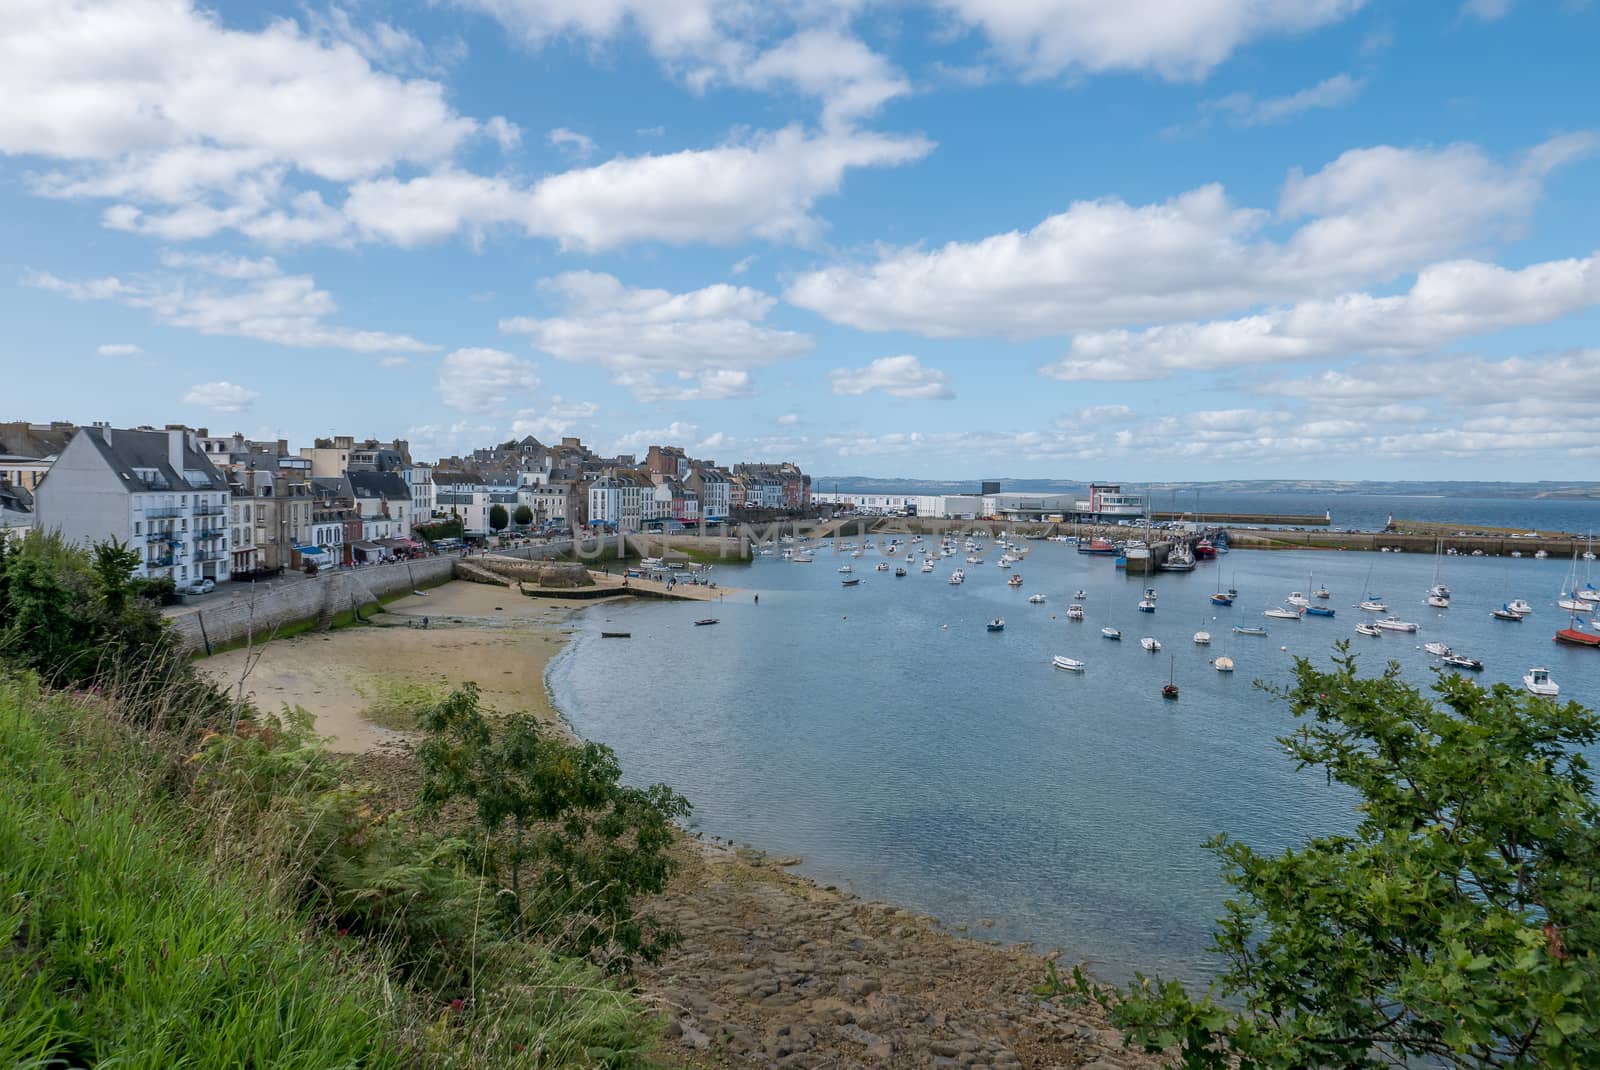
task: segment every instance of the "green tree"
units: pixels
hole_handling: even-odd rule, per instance
[[[533,514],[531,508],[525,503],[517,506],[513,513],[514,522],[521,527],[525,527],[532,523],[533,519]]]
[[[662,891],[676,866],[668,854],[675,820],[689,814],[689,804],[662,784],[643,789],[621,785],[621,770],[611,749],[591,742],[573,744],[549,736],[529,715],[511,715],[493,726],[480,706],[477,687],[469,683],[422,711],[418,721],[427,736],[416,752],[424,775],[420,799],[431,812],[454,799],[471,800],[487,848],[482,859],[485,870],[511,882],[500,898],[500,907],[517,931],[542,933],[560,950],[601,959],[609,971],[627,970],[636,955],[652,962],[676,940],[676,934],[634,910],[633,898]],[[524,895],[523,876],[532,882]]]
[[[504,505],[495,504],[490,507],[488,518],[489,527],[496,532],[502,531],[509,524],[509,517]]]
[[[1152,1051],[1177,1047],[1187,1068],[1359,1068],[1420,1064],[1473,1068],[1600,1067],[1600,846],[1594,785],[1580,751],[1600,738],[1600,721],[1589,709],[1525,695],[1501,684],[1487,690],[1450,673],[1433,686],[1437,702],[1402,681],[1394,664],[1379,678],[1358,677],[1354,659],[1342,645],[1331,673],[1297,660],[1295,686],[1279,693],[1302,723],[1280,742],[1301,768],[1316,768],[1360,797],[1354,834],[1321,836],[1279,855],[1262,854],[1222,836],[1213,842],[1233,893],[1213,938],[1226,966],[1211,990],[1196,999],[1177,982],[1142,979],[1122,992],[1092,985],[1077,970],[1070,985],[1050,984],[1099,1001],[1130,1040]]]

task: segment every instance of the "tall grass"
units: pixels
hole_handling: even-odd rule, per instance
[[[210,735],[195,748],[193,731],[155,734],[104,696],[48,694],[28,679],[0,677],[0,1068],[276,1068],[626,1067],[647,1065],[658,1027],[634,999],[583,961],[560,957],[535,942],[509,940],[490,923],[495,890],[473,871],[459,843],[420,837],[370,809],[342,763],[296,725],[242,726],[239,735]]]
[[[395,1001],[380,973],[360,958],[307,940],[302,920],[265,902],[248,876],[207,865],[190,851],[183,826],[153,791],[136,752],[69,700],[31,695],[15,684],[0,684],[0,1004],[0,1066],[36,1068],[82,1066],[148,1068],[248,1066],[271,1070],[401,1067]]]

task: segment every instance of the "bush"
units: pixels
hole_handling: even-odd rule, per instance
[[[1153,1052],[1176,1046],[1186,1067],[1372,1067],[1415,1064],[1458,1067],[1595,1067],[1600,1059],[1600,809],[1583,751],[1600,739],[1600,718],[1574,703],[1559,704],[1498,685],[1486,690],[1451,673],[1434,685],[1437,704],[1401,680],[1394,664],[1378,679],[1358,677],[1354,660],[1343,646],[1332,673],[1297,660],[1295,686],[1282,694],[1303,724],[1280,741],[1301,768],[1316,767],[1361,796],[1356,833],[1319,837],[1279,855],[1266,855],[1221,836],[1213,843],[1234,893],[1214,940],[1227,965],[1211,992],[1194,999],[1177,983],[1144,980],[1121,993],[1089,984],[1079,972],[1067,989],[1100,1002],[1132,1041]]]

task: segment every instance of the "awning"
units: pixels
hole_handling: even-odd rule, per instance
[[[303,555],[314,555],[327,552],[321,548],[314,546],[296,546],[292,548],[297,552]]]
[[[365,553],[381,552],[382,547],[370,542],[357,542],[353,544],[355,550]]]

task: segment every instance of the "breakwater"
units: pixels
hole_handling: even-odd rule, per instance
[[[1230,528],[1226,532],[1232,548],[1277,550],[1300,549],[1379,551],[1384,550],[1432,554],[1441,541],[1444,549],[1462,555],[1531,557],[1542,550],[1550,558],[1580,557],[1589,547],[1585,539],[1568,536],[1528,538],[1519,538],[1499,534],[1463,535],[1411,534],[1392,532],[1326,532],[1266,530]]]

